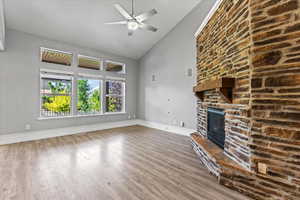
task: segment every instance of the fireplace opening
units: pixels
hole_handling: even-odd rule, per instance
[[[207,135],[208,139],[223,149],[224,149],[225,137],[225,113],[223,110],[219,109],[212,108],[208,108],[208,118],[207,116],[208,122],[208,130]]]

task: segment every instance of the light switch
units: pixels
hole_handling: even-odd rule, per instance
[[[193,75],[193,71],[192,68],[188,68],[190,69],[187,69],[187,76],[190,77]]]
[[[152,80],[153,82],[156,81],[156,76],[154,75],[152,75]]]

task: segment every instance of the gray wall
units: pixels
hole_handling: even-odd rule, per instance
[[[4,49],[5,41],[5,26],[4,11],[4,4],[3,0],[0,0],[0,50],[3,50]]]
[[[179,125],[180,120],[181,121],[185,122],[186,127],[196,129],[196,98],[192,92],[192,88],[196,81],[196,41],[194,37],[194,34],[215,2],[208,0],[204,0],[190,13],[167,35],[152,48],[140,61],[139,90],[139,94],[138,117],[147,120],[172,125]],[[188,77],[186,74],[188,68],[193,68],[193,77]],[[152,81],[152,75],[156,75],[156,81]]]
[[[91,50],[84,48],[80,48],[60,42],[45,39],[12,30],[8,30],[6,36],[6,52],[0,52],[0,134],[5,134],[24,131],[26,124],[31,124],[33,130],[40,130],[50,128],[55,128],[91,124],[112,121],[127,120],[129,113],[132,117],[136,112],[137,98],[137,92],[138,62],[134,60]],[[38,120],[39,114],[39,72],[40,68],[54,69],[59,70],[71,70],[75,72],[79,71],[86,74],[89,70],[79,69],[76,66],[76,56],[78,53],[86,55],[99,57],[125,63],[127,72],[126,79],[127,77],[126,104],[127,114],[75,118],[43,120]],[[39,50],[40,46],[67,51],[74,53],[74,65],[70,67],[39,62]]]

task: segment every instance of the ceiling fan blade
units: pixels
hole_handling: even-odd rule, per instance
[[[134,32],[133,30],[128,30],[128,36],[132,36]]]
[[[157,9],[153,9],[149,11],[141,14],[135,17],[137,21],[142,22],[148,19],[152,16],[153,16],[158,13],[156,10]]]
[[[141,22],[139,27],[142,29],[147,30],[154,32],[155,32],[159,29],[155,27],[147,24],[142,23]]]
[[[127,24],[127,21],[115,21],[117,22],[112,22],[104,23],[107,25],[123,25]]]
[[[118,4],[113,5],[115,6],[115,7],[118,11],[125,19],[129,20],[133,19],[131,15],[120,5]]]

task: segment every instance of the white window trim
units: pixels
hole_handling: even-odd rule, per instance
[[[99,75],[84,73],[78,73],[78,77],[83,78],[81,77],[85,78],[96,79],[101,79],[102,80],[104,76],[103,75]]]
[[[88,115],[74,115],[70,116],[54,117],[38,117],[37,120],[41,121],[45,120],[49,120],[66,119],[82,118],[97,117],[101,116],[118,115],[123,115],[128,113],[125,112],[117,112],[113,113],[104,113],[100,114]]]
[[[73,59],[74,56],[72,52],[63,51],[49,48],[44,47],[40,47],[40,60],[42,63],[42,54],[44,50],[46,50],[60,53],[67,54],[72,56],[72,61],[71,65],[72,67]],[[55,64],[54,62],[53,64]]]
[[[69,71],[60,70],[48,69],[42,68],[44,69],[40,69],[40,73],[52,73],[56,74],[69,75],[74,75],[74,73]]]
[[[104,77],[107,79],[105,80],[117,81],[121,81],[125,82],[126,80],[126,78],[118,77],[108,76]]]

